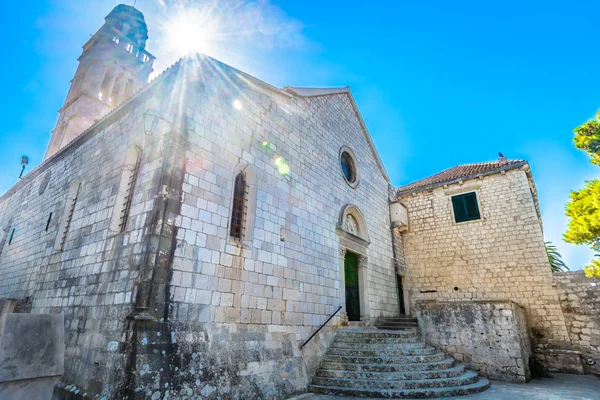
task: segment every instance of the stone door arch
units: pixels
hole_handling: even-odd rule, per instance
[[[369,269],[367,251],[370,244],[368,230],[364,216],[358,207],[352,204],[348,204],[341,209],[336,231],[339,238],[340,292],[340,297],[342,308],[342,317],[344,321],[348,321],[348,308],[346,294],[347,289],[345,276],[346,274],[346,260],[348,252],[358,256],[358,293],[360,309],[360,314],[359,321],[368,325],[370,317],[369,308],[369,290],[368,273]]]

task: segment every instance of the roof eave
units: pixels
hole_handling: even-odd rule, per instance
[[[398,189],[396,192],[397,197],[402,197],[410,194],[417,193],[423,191],[432,189],[446,185],[452,184],[481,177],[495,174],[500,173],[504,171],[521,168],[526,165],[529,165],[527,161],[522,161],[512,164],[503,166],[487,171],[460,177],[453,179],[440,182],[434,183],[420,187],[403,191]]]

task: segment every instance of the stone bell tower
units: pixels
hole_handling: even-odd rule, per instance
[[[120,4],[114,8],[106,18],[104,24],[83,47],[83,54],[78,58],[79,63],[64,104],[59,111],[59,117],[46,152],[46,160],[82,133],[95,122],[116,106],[123,102],[139,89],[147,84],[149,74],[153,71],[152,67],[155,57],[145,50],[148,33],[143,14],[132,6]]]

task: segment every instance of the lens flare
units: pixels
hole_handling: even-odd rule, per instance
[[[282,157],[277,157],[274,162],[277,167],[278,170],[281,175],[286,175],[290,173],[290,168],[289,166]]]
[[[281,175],[285,175],[289,174],[290,170],[290,168],[287,164],[283,164],[278,167],[278,170]]]
[[[218,22],[210,18],[208,14],[195,9],[189,9],[187,10],[182,10],[168,20],[163,28],[165,32],[167,45],[171,51],[181,56],[193,53],[210,53],[219,32]]]
[[[243,107],[243,103],[239,100],[237,99],[233,101],[233,107],[237,110],[241,110]]]

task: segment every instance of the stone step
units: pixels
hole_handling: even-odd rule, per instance
[[[360,372],[384,372],[388,373],[395,372],[409,372],[439,370],[452,368],[455,364],[455,360],[449,356],[440,361],[416,363],[388,363],[384,364],[376,363],[369,364],[365,363],[360,364],[354,363],[336,362],[332,362],[324,360],[321,364],[321,368],[324,370],[336,370]]]
[[[309,391],[317,393],[361,397],[382,398],[429,398],[455,396],[465,395],[479,392],[485,390],[489,387],[489,381],[485,378],[480,378],[475,382],[470,384],[458,386],[429,388],[411,389],[360,389],[343,387],[320,385],[310,385]]]
[[[401,324],[378,324],[374,326],[378,329],[397,330],[407,329],[412,328],[416,328],[416,325],[411,325],[405,324],[399,325]]]
[[[410,349],[425,348],[426,344],[423,342],[408,342],[394,343],[396,342],[388,343],[363,343],[358,341],[354,342],[344,342],[335,340],[330,347],[333,348],[358,349],[365,350],[374,350],[383,348],[394,349]]]
[[[478,374],[472,371],[467,371],[457,377],[410,380],[370,379],[333,378],[316,376],[313,381],[313,385],[360,389],[381,389],[385,390],[396,389],[418,389],[463,386],[475,383],[478,379]]]
[[[375,321],[377,323],[384,323],[403,322],[411,322],[417,323],[417,318],[405,317],[396,317],[392,318],[381,318]]]
[[[342,338],[343,337],[373,338],[395,338],[418,337],[417,329],[415,327],[410,329],[400,330],[395,331],[383,332],[379,330],[375,329],[371,329],[363,331],[347,330],[342,330],[340,334]]]
[[[415,334],[414,335],[399,337],[394,337],[390,338],[384,337],[364,338],[357,336],[344,336],[338,335],[333,343],[353,343],[376,344],[389,344],[412,343],[421,343],[421,339]]]
[[[377,348],[367,349],[357,349],[349,348],[331,347],[328,352],[329,355],[359,356],[371,357],[388,356],[401,356],[424,355],[430,355],[435,353],[436,349],[430,346],[419,348],[392,348],[385,346],[381,346]]]
[[[360,370],[356,371],[337,369],[318,369],[316,376],[321,377],[335,378],[381,380],[398,380],[402,379],[407,380],[431,379],[457,377],[465,373],[465,366],[461,364],[449,368],[417,371],[405,371],[393,372],[385,371],[369,372]]]
[[[443,353],[439,352],[428,355],[418,355],[404,356],[400,355],[392,356],[359,356],[353,355],[351,356],[326,354],[323,361],[330,362],[352,363],[367,364],[398,364],[415,363],[441,361],[447,356]]]

